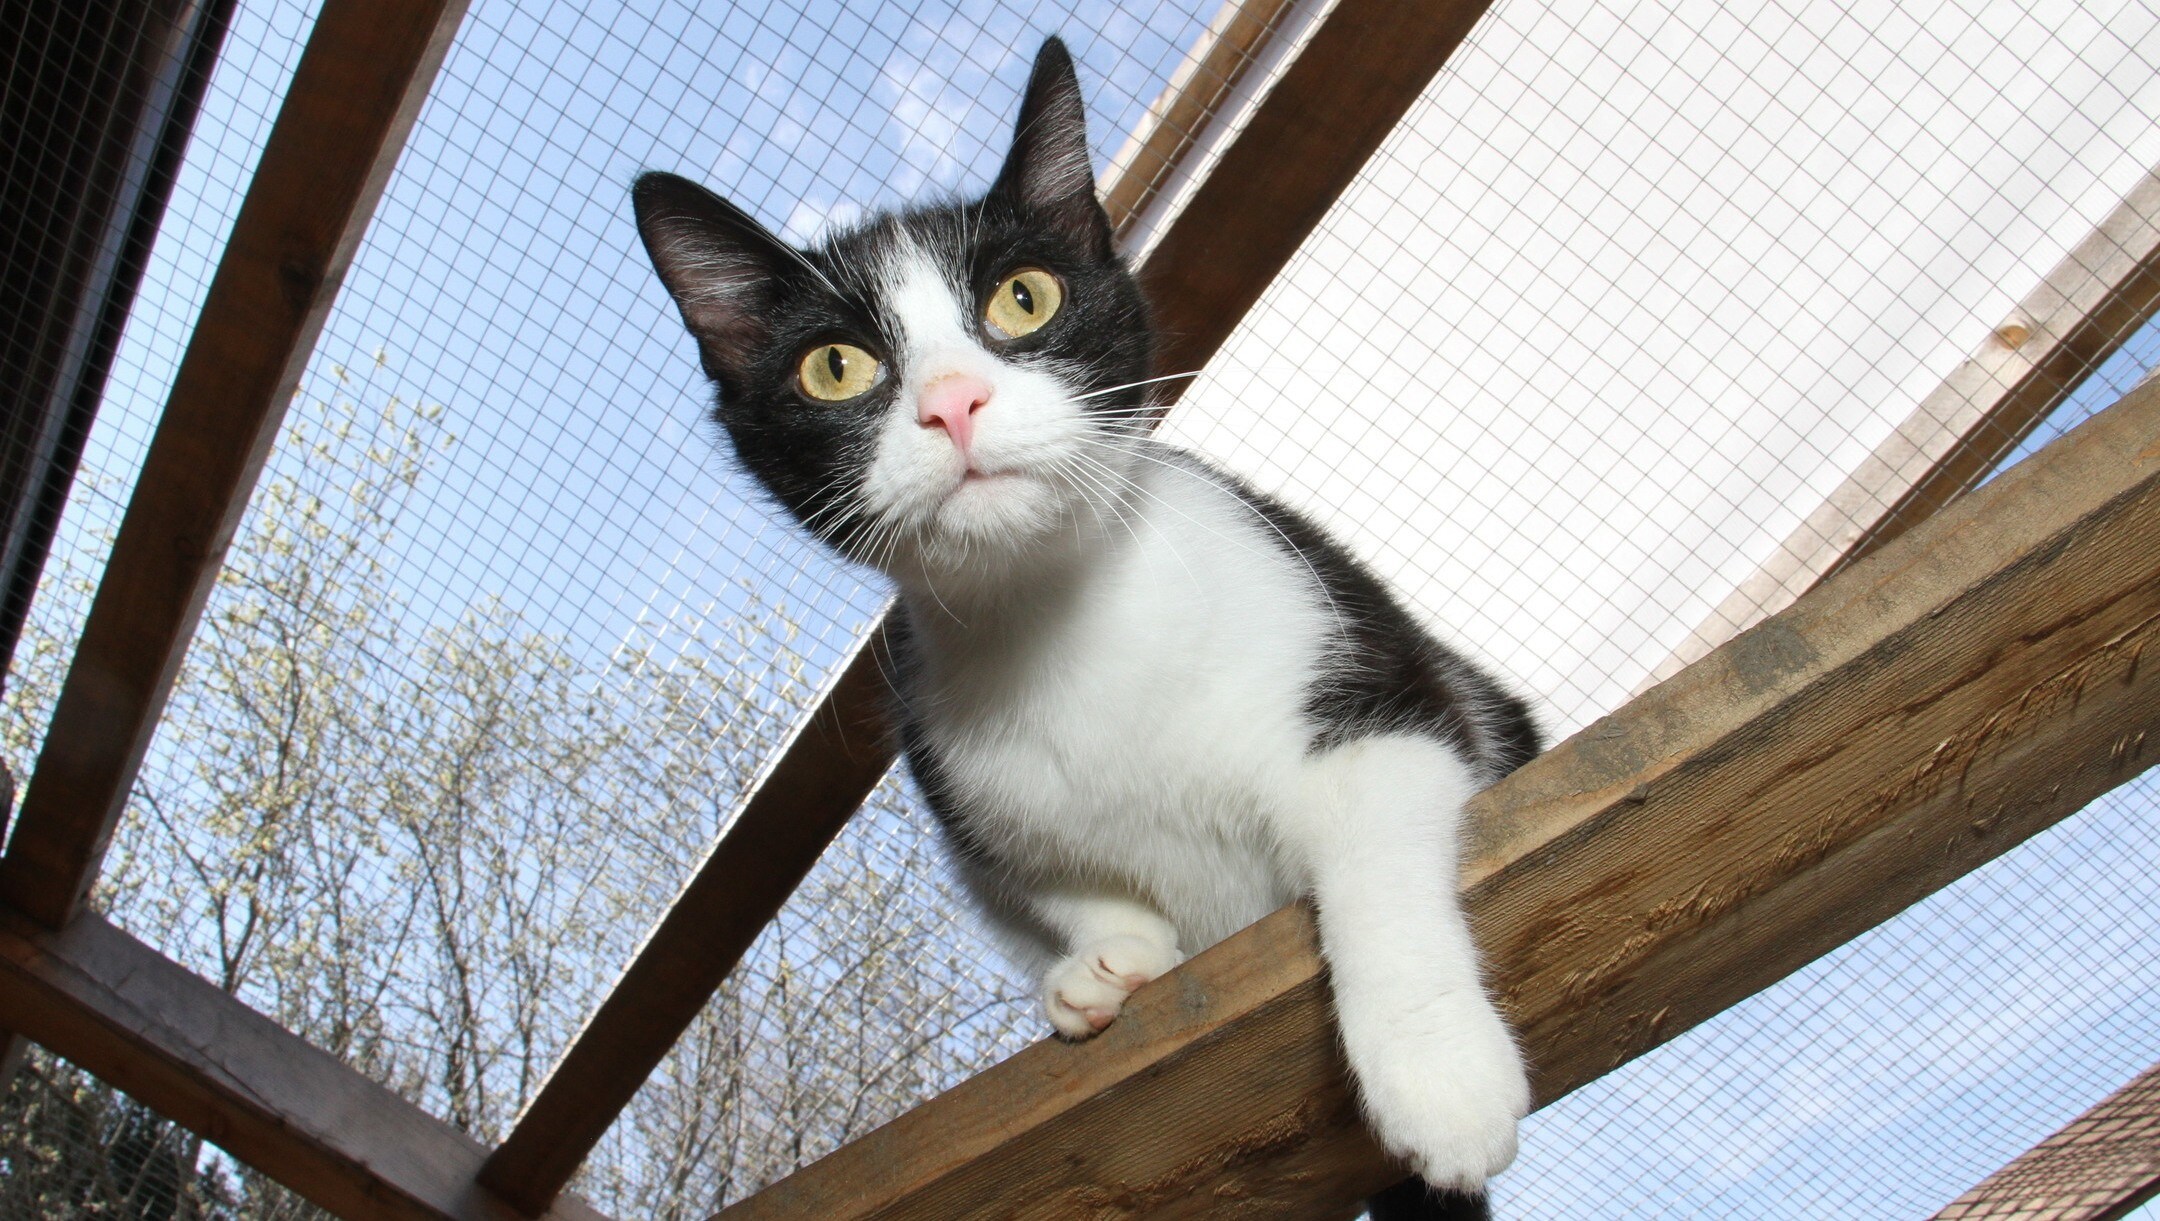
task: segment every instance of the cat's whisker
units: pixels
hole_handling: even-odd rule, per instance
[[[1075,451],[1075,456],[1089,464],[1099,473],[1098,477],[1111,480],[1113,487],[1121,485],[1130,491],[1162,505],[1207,533],[1222,536],[1141,484],[1136,479],[1081,451]],[[1199,579],[1173,533],[1161,531],[1147,521],[1145,508],[1135,500],[1126,499],[1121,502],[1157,537],[1163,539],[1195,585],[1199,586]],[[1140,542],[1138,529],[1120,513],[1137,546]],[[1242,548],[1244,544],[1234,540],[1224,540]]]
[[[857,508],[860,498],[860,489],[842,487],[852,477],[850,472],[843,470],[807,495],[804,500],[814,503],[838,491],[837,495],[810,513],[801,517],[802,524],[815,532],[832,518],[843,516]]]
[[[782,247],[794,260],[819,280],[834,296],[845,300],[846,296],[834,282],[811,259],[807,254],[788,243],[782,242]]]
[[[1265,513],[1255,513],[1256,517],[1281,540],[1285,549],[1300,561],[1335,622],[1339,636],[1346,641],[1351,637],[1348,622],[1331,589],[1318,572],[1305,552]],[[1192,524],[1224,541],[1247,551],[1252,549],[1240,540],[1230,539],[1161,498],[1127,476],[1122,476],[1136,490],[1184,517]],[[1147,452],[1140,446],[1121,451],[1132,457],[1196,478],[1208,478],[1195,469],[1170,462]],[[1095,459],[1098,466],[1108,471],[1107,465]]]
[[[1104,517],[1104,509],[1116,499],[1111,489],[1103,486],[1079,465],[1079,454],[1068,454],[1054,460],[1051,465],[1052,472],[1063,475],[1096,519],[1099,528],[1108,534],[1108,524]],[[1138,534],[1123,514],[1113,513],[1137,541]]]
[[[950,619],[964,631],[968,628],[967,622],[954,612],[937,591],[929,569],[926,565],[923,572],[923,583],[933,600],[946,615]],[[963,535],[963,562],[965,540]]]
[[[1076,400],[1080,400],[1097,397],[1123,390],[1183,378],[1198,377],[1204,370],[1194,370],[1186,372],[1161,375],[1090,391],[1070,396]]]

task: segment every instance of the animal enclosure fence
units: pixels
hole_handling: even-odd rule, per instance
[[[981,183],[996,163],[1035,36],[1060,30],[1079,53],[1108,199],[1172,336],[1164,371],[1204,369],[1164,428],[1326,518],[1436,622],[1537,696],[1549,730],[1592,734],[1509,792],[1529,793],[1663,706],[1704,724],[1764,692],[1719,686],[1733,650],[1630,702],[2126,392],[2152,367],[2160,14],[2148,6],[1891,8],[1610,4],[1561,15],[1530,4],[846,6],[304,4],[237,4],[81,460],[8,681],[7,764],[27,783],[5,870],[10,1021],[332,1207],[465,1216],[473,1180],[537,1215],[565,1182],[604,1213],[688,1217],[736,1202],[1035,1040],[1025,996],[964,915],[914,800],[863,718],[882,589],[782,529],[708,449],[697,373],[630,234],[622,186],[644,165],[700,175],[800,239],[880,205]],[[2155,856],[2145,686],[2059,713],[2070,743],[2040,756],[2048,783],[2108,796],[2006,855],[1994,840],[1927,885],[1847,898],[1859,929],[1946,888],[1823,957],[1756,946],[1747,990],[1696,1012],[1578,984],[1572,1002],[1611,1050],[1601,1061],[1555,1034],[1546,1060],[1576,1088],[1537,1116],[1499,1203],[1515,1215],[1927,1213],[2160,1059],[2160,936],[2141,896]],[[1309,958],[1290,916],[1255,930],[1284,972],[1253,992],[1212,966],[1225,1042],[1029,1051],[996,1081],[1028,1099],[1027,1073],[1052,1063],[1106,1089],[1145,1064],[1224,1108],[1165,1107],[1166,1153],[1273,1204],[1350,1201],[1377,1171],[1326,1088]],[[1091,1197],[1028,1171],[1027,1142],[1086,1135],[1086,1115],[978,1133],[965,1091],[744,1208],[812,1216],[863,1160],[916,1139],[943,1179],[882,1184],[899,1195],[1031,1183],[1049,1208],[1171,1209],[1214,1188],[1105,1158]],[[249,1216],[302,1206],[40,1052],[10,1105],[87,1115],[63,1160],[150,1137],[179,1179],[205,1165]],[[1949,647],[1967,586],[1948,581],[1920,628],[1856,598],[1851,636],[1823,618],[1772,683],[1864,684],[1843,649]],[[2047,528],[2121,532],[2101,473]],[[1217,1157],[1275,1114],[1306,1117],[1272,1160]],[[1237,1041],[1285,1002],[1310,1037],[1290,1048]],[[2117,599],[2056,577],[2063,605],[2150,606],[2150,580]],[[1232,1070],[1256,1047],[1303,1068],[1268,1087]],[[1970,561],[2012,589],[2029,539]],[[91,691],[81,656],[128,675],[124,700]],[[238,522],[225,563],[188,538],[219,519]],[[1714,742],[1667,743],[1706,790]],[[1569,883],[1511,866],[1500,881],[1547,898]],[[1643,820],[1668,817],[1647,773],[1626,785]],[[1733,902],[1753,920],[1791,898],[1767,884]],[[1999,754],[1957,760],[2000,796]],[[326,1098],[380,1121],[336,1132]]]

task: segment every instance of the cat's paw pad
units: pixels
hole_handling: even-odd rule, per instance
[[[1487,1029],[1392,1040],[1358,1073],[1369,1122],[1383,1145],[1434,1187],[1480,1190],[1489,1178],[1505,1169],[1516,1157],[1518,1122],[1529,1110],[1529,1087],[1522,1060],[1495,1017]]]
[[[1144,938],[1130,935],[1115,935],[1091,942],[1053,967],[1045,976],[1043,994],[1048,1017],[1060,1035],[1073,1040],[1087,1039],[1107,1027],[1115,1018],[1131,992],[1176,966],[1176,952]]]

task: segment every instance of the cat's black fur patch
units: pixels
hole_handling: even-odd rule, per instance
[[[1462,753],[1487,784],[1515,770],[1542,750],[1541,737],[1525,703],[1502,688],[1474,664],[1433,638],[1376,575],[1301,513],[1204,460],[1175,448],[1159,447],[1153,452],[1231,490],[1268,528],[1278,546],[1309,573],[1332,606],[1339,627],[1331,656],[1309,686],[1304,709],[1315,727],[1309,749],[1316,753],[1366,736],[1401,731],[1432,733]]]
[[[1412,1177],[1367,1199],[1368,1221],[1492,1221],[1488,1196],[1483,1192],[1436,1191],[1418,1177]]]

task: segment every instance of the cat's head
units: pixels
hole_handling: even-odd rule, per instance
[[[1146,404],[1151,342],[1143,299],[1112,247],[1110,223],[1096,198],[1079,85],[1064,45],[1051,38],[1038,55],[1004,168],[983,198],[884,215],[805,251],[788,246],[735,206],[683,178],[653,172],[640,176],[633,191],[641,235],[719,390],[716,412],[744,466],[814,533],[852,558],[876,564],[904,580],[1017,569],[1098,529],[1125,479]]]

